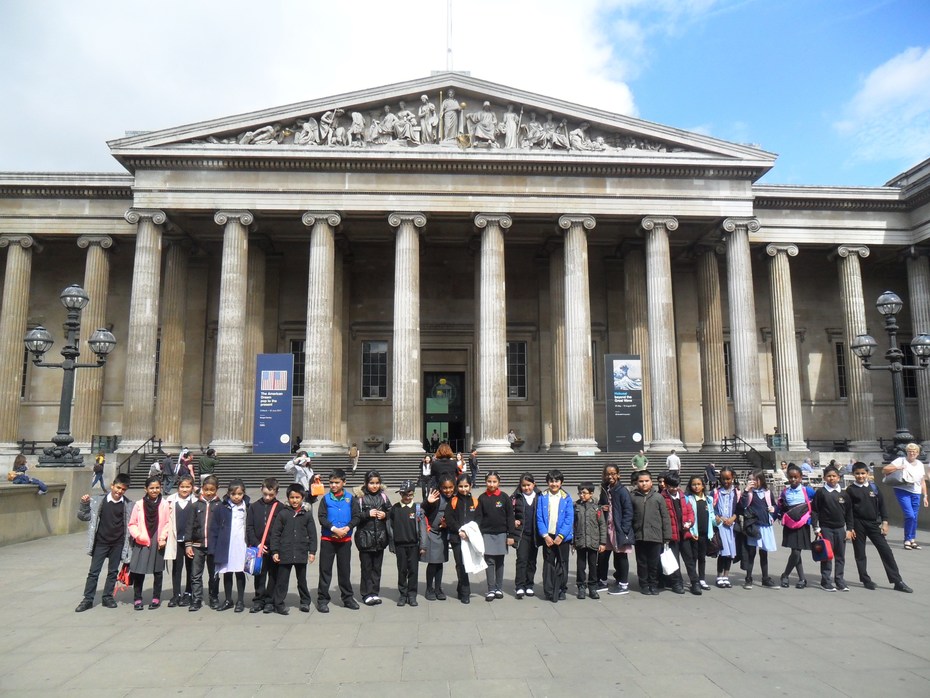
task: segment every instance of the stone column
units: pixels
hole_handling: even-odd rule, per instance
[[[11,235],[0,235],[0,248],[8,247],[3,288],[2,306],[0,306],[0,454],[18,454],[20,450],[18,443],[23,371],[24,336],[26,332],[30,293],[32,249],[36,242],[28,235]]]
[[[217,211],[214,217],[215,223],[224,227],[218,322],[214,401],[214,433],[210,446],[222,453],[244,453],[247,449],[242,439],[245,397],[243,387],[245,370],[244,359],[248,280],[248,229],[255,219],[250,211]]]
[[[766,254],[770,256],[770,297],[772,318],[774,374],[777,424],[781,432],[788,434],[790,451],[808,451],[804,435],[800,390],[800,380],[794,314],[791,273],[788,257],[798,255],[798,247],[793,244],[769,244],[766,248]]]
[[[477,448],[482,453],[513,453],[507,438],[508,428],[507,361],[506,355],[507,341],[507,321],[505,288],[504,237],[503,231],[511,227],[512,219],[506,214],[479,214],[474,218],[476,227],[483,230],[481,237],[479,309],[480,320],[479,371],[480,379],[478,400],[479,404],[479,428]]]
[[[564,215],[559,218],[559,227],[565,231],[564,255],[565,355],[567,434],[562,450],[573,452],[586,451],[599,451],[595,437],[594,419],[589,277],[586,231],[594,229],[596,222],[591,215]]]
[[[423,453],[423,406],[420,334],[420,305],[419,230],[425,226],[426,218],[422,213],[396,212],[388,216],[388,223],[397,229],[395,257],[394,312],[392,382],[393,426],[392,438],[388,451],[395,453]]]
[[[728,294],[730,318],[731,350],[731,391],[733,400],[736,434],[758,450],[768,450],[764,437],[762,422],[761,395],[759,372],[759,357],[756,334],[756,320],[749,238],[749,232],[757,232],[760,228],[758,220],[751,218],[729,218],[723,221],[728,269]]]
[[[186,249],[183,239],[168,237],[161,310],[161,337],[159,361],[158,391],[156,405],[156,433],[168,449],[174,451],[182,447],[182,418],[185,395],[184,372],[184,357],[186,352],[187,316],[187,287],[190,249]]]
[[[123,437],[118,450],[122,453],[129,453],[154,435],[156,352],[158,333],[161,268],[162,236],[166,215],[160,210],[131,209],[124,215],[128,222],[137,226],[128,331],[122,431]]]
[[[705,452],[720,452],[723,444],[722,439],[730,434],[726,391],[721,290],[716,247],[707,246],[699,252],[697,268],[698,286],[698,339],[700,350],[702,402],[702,412],[704,431],[704,442],[701,450]]]
[[[250,243],[248,253],[248,302],[246,312],[246,325],[244,355],[245,368],[243,377],[244,403],[243,431],[241,437],[244,443],[249,445],[253,444],[254,428],[256,374],[256,356],[264,352],[264,337],[266,284],[266,254],[259,244]]]
[[[870,373],[862,367],[860,359],[850,349],[855,336],[867,333],[867,328],[860,262],[860,258],[869,257],[869,247],[861,246],[840,245],[835,252],[839,265],[840,292],[846,335],[845,346],[850,437],[850,450],[855,451],[880,451],[876,436],[873,406],[873,398]]]
[[[342,222],[339,214],[332,212],[308,212],[302,216],[303,225],[311,228],[307,305],[307,317],[305,343],[305,375],[303,445],[310,450],[317,452],[337,452],[336,446],[333,440],[334,420],[332,390],[333,386],[334,337],[333,329],[334,301],[335,249],[333,228]]]
[[[626,307],[625,316],[628,334],[628,353],[640,356],[643,385],[642,396],[643,422],[643,440],[640,447],[646,448],[652,440],[652,384],[650,376],[649,341],[648,313],[646,279],[646,265],[643,248],[639,243],[628,247],[623,253],[624,267],[624,294]]]
[[[333,379],[332,391],[333,411],[333,431],[332,440],[342,452],[347,451],[348,447],[343,419],[343,403],[345,390],[343,365],[344,329],[344,299],[345,265],[342,249],[335,248],[334,267],[333,292],[334,301],[333,306]],[[360,438],[356,436],[354,441],[358,442]]]
[[[907,257],[907,261],[910,313],[912,324],[913,337],[923,334],[930,334],[930,262],[925,251],[918,251],[914,247]],[[916,371],[919,413],[919,432],[923,449],[930,449],[930,369]]]
[[[552,402],[551,406],[552,420],[552,433],[550,450],[561,451],[566,441],[568,431],[566,401],[567,389],[565,367],[566,348],[565,339],[565,315],[564,294],[565,290],[564,249],[560,243],[550,252],[549,270],[550,310],[551,320]]]
[[[679,394],[677,364],[677,345],[675,332],[671,267],[668,233],[678,229],[678,221],[672,217],[644,217],[641,224],[646,233],[646,272],[648,328],[649,332],[650,382],[652,394],[652,438],[650,448],[654,450],[681,450],[684,446],[681,440],[679,413]]]

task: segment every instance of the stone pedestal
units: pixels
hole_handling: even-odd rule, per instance
[[[7,247],[7,256],[3,287],[2,305],[0,309],[0,454],[17,454],[21,451],[17,441],[19,435],[19,423],[23,374],[23,339],[25,334],[29,304],[33,238],[27,235],[1,235],[0,248]]]
[[[716,246],[705,246],[699,253],[697,261],[698,303],[698,341],[700,349],[702,412],[704,432],[704,442],[701,450],[707,452],[718,452],[722,450],[723,439],[730,434],[727,404],[721,290]]]

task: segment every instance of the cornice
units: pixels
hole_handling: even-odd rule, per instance
[[[0,173],[0,196],[23,198],[44,198],[67,199],[81,198],[96,199],[132,199],[133,175],[85,173]]]
[[[754,198],[754,207],[758,209],[823,210],[905,211],[915,206],[915,197],[908,201],[899,187],[838,187],[779,185],[754,185],[752,190]]]

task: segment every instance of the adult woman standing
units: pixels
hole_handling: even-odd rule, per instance
[[[916,540],[917,522],[921,500],[924,507],[928,507],[927,468],[919,459],[920,446],[910,442],[905,448],[905,457],[900,457],[883,467],[884,483],[892,485],[904,518],[904,549],[909,550],[921,550]]]
[[[458,476],[457,463],[449,444],[442,442],[438,448],[432,462],[432,478],[434,483],[433,487],[436,488],[441,477],[447,475],[454,483]]]

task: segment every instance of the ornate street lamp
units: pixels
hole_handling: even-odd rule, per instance
[[[903,306],[901,299],[894,292],[886,291],[877,299],[876,306],[880,314],[884,316],[886,333],[888,334],[890,347],[884,355],[888,365],[874,366],[870,362],[877,347],[877,341],[868,334],[858,335],[851,344],[851,349],[860,359],[864,368],[868,370],[882,370],[891,372],[896,430],[893,445],[885,449],[885,463],[904,455],[904,446],[915,440],[907,426],[904,398],[903,370],[916,371],[926,369],[930,363],[930,336],[921,333],[911,341],[910,346],[918,361],[916,365],[903,364],[904,355],[897,343],[898,326],[896,316]]]
[[[82,467],[83,460],[79,450],[70,446],[73,441],[70,431],[71,410],[74,390],[74,371],[79,368],[99,368],[104,366],[108,356],[116,345],[116,339],[110,331],[102,328],[95,331],[87,342],[97,358],[96,363],[77,363],[76,359],[80,356],[78,346],[81,312],[90,300],[80,285],[72,284],[61,293],[60,300],[67,310],[67,318],[64,324],[66,343],[60,353],[64,358],[63,362],[53,363],[41,361],[54,342],[52,336],[44,327],[37,327],[27,332],[24,338],[25,347],[33,356],[33,363],[40,367],[59,368],[63,371],[58,430],[52,441],[55,445],[44,449],[44,454],[37,459],[39,467]]]

